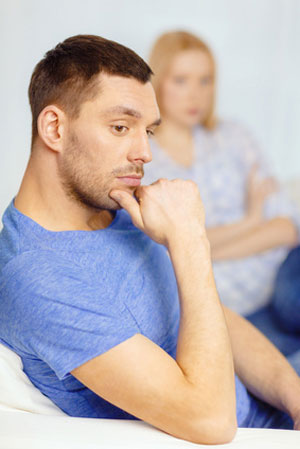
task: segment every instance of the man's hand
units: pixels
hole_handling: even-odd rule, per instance
[[[176,180],[170,181],[163,178],[148,186],[142,186],[137,188],[135,194],[138,202],[127,192],[120,190],[112,190],[109,195],[122,207],[127,210],[130,215],[135,226],[139,228],[159,244],[163,244],[168,247],[170,241],[183,236],[205,234],[205,230],[204,226],[205,218],[204,208],[201,199],[197,185],[193,181]]]
[[[248,196],[247,215],[259,225],[263,220],[263,208],[265,200],[269,195],[278,190],[278,185],[276,181],[273,177],[270,177],[260,180],[258,176],[258,167],[256,163],[252,168],[249,176],[248,183]]]

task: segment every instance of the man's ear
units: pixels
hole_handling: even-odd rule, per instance
[[[64,112],[58,107],[54,105],[48,105],[43,109],[39,115],[37,122],[38,133],[43,142],[51,149],[55,151],[60,152],[63,147],[64,134],[66,127],[66,116]]]

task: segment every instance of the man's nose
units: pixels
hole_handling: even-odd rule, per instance
[[[138,136],[138,137],[134,142],[129,154],[129,157],[130,161],[134,161],[135,163],[139,163],[143,164],[146,163],[151,162],[152,158],[152,154],[149,141],[149,138],[146,132],[142,134]]]

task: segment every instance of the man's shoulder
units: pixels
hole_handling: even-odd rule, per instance
[[[73,278],[77,278],[84,279],[85,273],[79,266],[54,251],[48,250],[33,250],[19,253],[10,259],[2,269],[0,276],[1,282],[1,286],[12,291],[19,292],[24,289],[32,291],[47,287],[52,283],[62,286],[66,279]]]
[[[37,242],[20,244],[17,238],[12,238],[8,235],[0,239],[0,244],[6,245],[5,257],[0,258],[0,293],[4,286],[10,289],[11,295],[15,291],[25,290],[33,293],[45,289],[66,288],[72,288],[76,286],[82,289],[101,288],[105,289],[109,283],[120,283],[120,279],[128,278],[130,273],[135,272],[136,268],[148,258],[149,254],[155,252],[156,258],[161,250],[160,246],[154,242],[145,234],[133,225],[129,214],[122,209],[118,214],[117,219],[111,231],[104,233],[95,231],[89,236],[83,231],[82,238],[75,241],[70,238],[72,234],[67,234],[67,244],[57,244],[57,236],[62,241],[62,235],[54,235],[49,242],[49,235],[44,242],[40,235]],[[22,237],[22,242],[26,239]]]

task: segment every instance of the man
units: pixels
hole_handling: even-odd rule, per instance
[[[199,192],[194,182],[161,180],[150,186],[140,187],[144,164],[151,160],[148,138],[161,120],[150,78],[151,70],[134,52],[116,43],[94,36],[76,36],[68,39],[47,54],[36,66],[30,83],[29,94],[33,117],[31,156],[19,191],[4,214],[0,241],[1,267],[0,296],[0,340],[21,356],[25,372],[33,383],[70,416],[141,419],[174,436],[195,442],[213,444],[229,442],[235,434],[237,425],[254,426],[258,424],[291,428],[300,429],[300,382],[297,374],[282,355],[253,327],[237,315],[221,306],[215,286],[211,265],[210,250],[204,227],[204,212]]]

